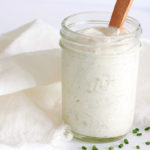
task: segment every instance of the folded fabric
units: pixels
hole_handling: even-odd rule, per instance
[[[1,57],[4,55],[13,55],[22,53],[27,52],[39,51],[48,49],[57,48],[58,48],[59,33],[56,29],[39,19],[37,19],[18,28],[12,31],[1,35],[0,40],[0,47]]]
[[[57,31],[42,21],[37,20],[15,30],[2,35],[0,38],[0,86],[0,134],[0,142],[6,144],[18,144],[26,142],[31,143],[46,143],[52,145],[60,145],[57,143],[64,141],[68,141],[72,139],[72,135],[69,131],[68,126],[64,125],[61,116],[61,100],[60,65],[60,51],[58,47],[59,36]],[[137,93],[137,104],[135,116],[135,125],[140,125],[142,126],[150,124],[150,118],[148,117],[150,113],[150,95],[149,93],[150,87],[149,83],[150,79],[150,72],[149,68],[150,62],[150,51],[149,53],[150,44],[150,40],[143,40],[143,47],[141,52],[141,56],[139,74],[139,79]]]
[[[70,140],[72,139],[72,134],[68,132],[67,126],[63,124],[61,116],[61,94],[60,71],[60,51],[58,47],[59,36],[57,30],[40,20],[36,20],[19,28],[5,34],[1,35],[0,40],[0,108],[0,122],[1,126],[0,131],[0,143],[7,144],[18,144],[26,142],[31,143],[48,143],[51,145],[56,145],[60,142]]]
[[[56,82],[60,81],[60,54],[59,49],[49,49],[51,50],[47,50],[32,52],[24,53],[3,58],[0,59],[0,95],[3,95],[16,92],[22,90],[34,87],[41,85],[47,85]]]
[[[145,39],[143,40],[142,41],[142,47],[140,55],[139,72],[138,78],[137,93],[137,99],[135,115],[135,122],[134,120],[135,125],[143,127],[144,126],[149,126],[150,124],[150,116],[149,118],[150,112],[150,66],[150,50],[149,52],[150,46],[150,40]]]

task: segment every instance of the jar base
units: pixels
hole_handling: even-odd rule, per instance
[[[86,142],[91,143],[107,143],[117,141],[121,139],[125,136],[126,136],[126,134],[121,136],[108,138],[103,138],[95,137],[85,136],[77,133],[73,131],[72,132],[73,134],[75,139]]]

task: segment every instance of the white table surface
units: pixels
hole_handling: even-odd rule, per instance
[[[81,11],[98,10],[104,10],[108,11],[112,10],[115,0],[91,0],[93,1],[87,0],[0,0],[0,33],[3,33],[13,29],[23,24],[33,20],[37,18],[39,18],[47,22],[58,29],[60,29],[60,24],[62,19],[68,15]],[[132,16],[136,18],[141,22],[143,29],[143,37],[146,38],[150,38],[150,1],[148,0],[136,0],[130,12],[130,16]],[[124,150],[134,150],[136,145],[139,144],[142,148],[140,149],[145,150],[150,150],[150,146],[145,146],[144,142],[149,140],[150,142],[150,132],[143,132],[144,135],[142,137],[138,137],[130,133],[127,137],[131,143],[128,145],[121,149]],[[0,150],[15,150],[13,149],[26,150],[33,149],[40,150],[57,150],[57,148],[51,148],[48,146],[42,147],[44,146],[36,145],[21,145],[18,147],[9,146],[1,144],[0,146]],[[80,150],[82,145],[84,145],[88,146],[89,150],[91,149],[92,144],[85,143],[76,141],[73,141],[66,144],[63,144],[59,150]],[[107,150],[109,146],[115,146],[115,147],[123,140],[109,144],[98,144],[99,150]],[[115,150],[117,149],[119,148],[115,148]]]

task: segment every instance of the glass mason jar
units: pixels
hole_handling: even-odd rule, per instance
[[[112,13],[100,12],[86,12],[84,13],[79,13],[68,17],[63,20],[62,24],[60,45],[62,49],[62,108],[63,118],[66,124],[68,124],[71,128],[75,138],[89,142],[108,142],[118,140],[128,133],[131,128],[133,122],[134,114],[136,87],[138,67],[140,47],[141,47],[140,39],[141,31],[141,27],[138,21],[130,17],[127,17],[124,27],[130,31],[129,33],[120,35],[105,36],[101,35],[93,36],[82,34],[80,31],[93,27],[107,27]]]

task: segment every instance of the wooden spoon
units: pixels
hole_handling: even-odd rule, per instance
[[[123,25],[128,14],[130,8],[133,2],[133,0],[117,0],[117,1],[114,8],[111,18],[109,25],[111,27],[112,27],[116,28],[121,29]]]

